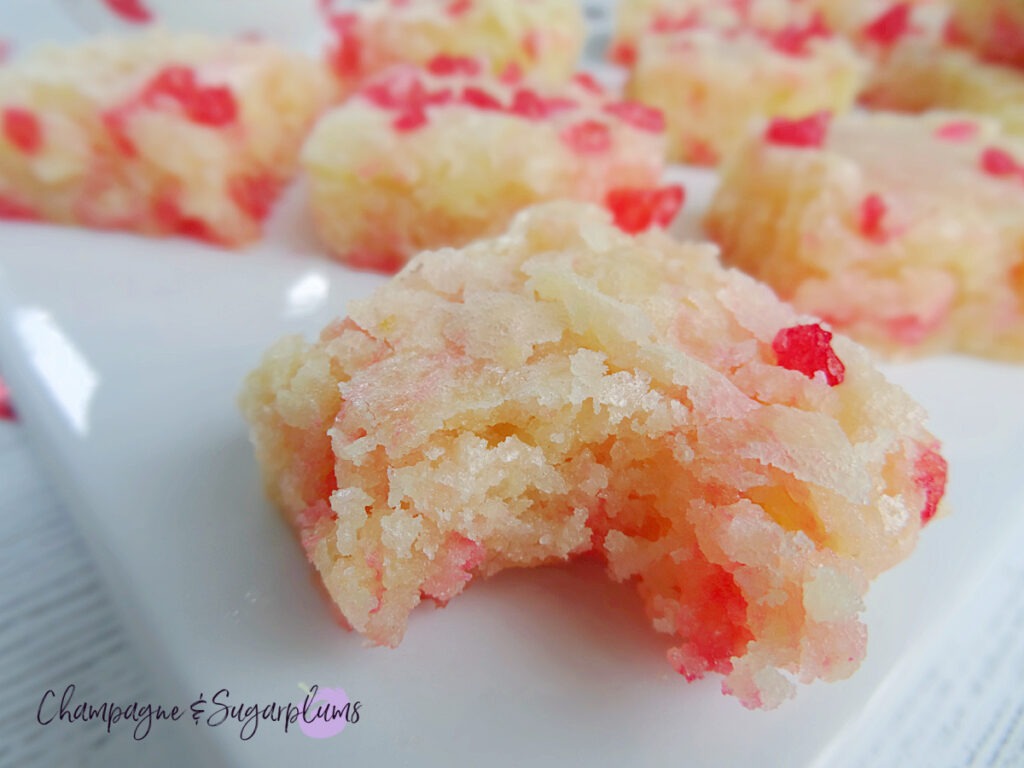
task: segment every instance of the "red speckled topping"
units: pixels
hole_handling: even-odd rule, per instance
[[[555,112],[564,109],[571,109],[577,105],[571,100],[560,98],[544,98],[529,88],[519,88],[514,94],[510,110],[513,113],[531,120],[543,120]]]
[[[771,344],[779,365],[787,369],[797,371],[812,379],[819,371],[824,372],[827,383],[831,386],[841,385],[845,376],[845,367],[834,351],[831,345],[832,333],[817,324],[808,324],[781,329]]]
[[[10,107],[3,110],[3,131],[5,138],[22,153],[30,155],[37,153],[43,146],[43,131],[38,119],[34,113],[26,109],[14,107]]]
[[[879,243],[884,242],[888,239],[889,235],[884,222],[888,212],[888,206],[880,195],[872,193],[867,196],[861,201],[859,227],[860,231],[865,238]]]
[[[765,133],[765,138],[769,143],[802,148],[817,148],[823,146],[831,120],[831,112],[822,111],[800,119],[793,119],[777,118],[771,121]]]
[[[561,133],[561,140],[575,152],[581,154],[597,154],[605,151],[611,147],[611,137],[607,124],[594,120],[587,120],[572,124]]]
[[[358,30],[359,20],[357,15],[353,13],[341,13],[330,16],[329,22],[334,32],[335,39],[328,53],[328,61],[332,69],[339,75],[343,77],[357,77],[360,73],[362,58],[362,41]]]
[[[865,38],[886,47],[892,46],[904,36],[910,32],[910,19],[911,7],[909,3],[903,2],[894,5],[863,27],[862,33]]]
[[[125,21],[136,24],[143,24],[152,21],[154,17],[151,11],[143,4],[141,0],[102,0],[109,10]]]
[[[39,220],[39,215],[31,208],[20,203],[13,199],[0,194],[0,220],[31,221]]]
[[[656,133],[662,133],[665,129],[665,121],[661,111],[636,102],[616,102],[606,106],[604,111],[615,116],[636,128]]]
[[[660,188],[613,188],[606,196],[605,205],[611,212],[617,226],[627,233],[636,234],[654,226],[663,228],[669,226],[678,213],[685,199],[685,189],[680,185],[671,185]]]
[[[227,86],[202,86],[195,80],[195,73],[189,66],[171,65],[161,70],[147,85],[142,96],[144,102],[151,104],[165,98],[178,102],[185,111],[188,118],[194,122],[213,127],[221,127],[234,122],[237,116],[237,106],[232,92]]]
[[[805,26],[789,25],[771,35],[769,39],[773,47],[779,52],[792,56],[804,56],[808,54],[808,45],[815,39],[826,39],[832,37],[832,33],[819,13],[815,13],[810,21]]]
[[[270,174],[251,176],[237,176],[230,179],[228,183],[228,194],[239,208],[255,220],[263,220],[268,214],[281,189],[281,183]]]
[[[481,110],[490,111],[502,111],[503,105],[499,99],[482,88],[474,86],[467,86],[463,88],[460,99],[461,102]]]
[[[995,147],[989,147],[983,151],[979,160],[980,167],[986,174],[996,177],[1005,177],[1020,176],[1024,180],[1024,166],[1012,155],[1008,151]]]
[[[440,76],[462,75],[473,76],[479,74],[482,68],[480,62],[474,58],[461,56],[454,56],[442,53],[436,56],[427,63],[427,70],[432,74]]]
[[[452,0],[448,5],[445,10],[448,15],[455,17],[463,14],[472,9],[472,0]]]
[[[948,472],[948,464],[935,447],[927,449],[920,455],[915,464],[914,483],[925,492],[925,503],[920,515],[922,523],[928,523],[935,515],[946,488]]]
[[[605,88],[591,75],[585,72],[579,72],[571,78],[574,83],[596,95],[605,95]]]
[[[978,124],[967,120],[958,120],[945,123],[937,128],[935,132],[936,137],[948,141],[968,141],[972,139],[977,135],[978,129]]]

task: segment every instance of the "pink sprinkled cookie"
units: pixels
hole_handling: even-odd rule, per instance
[[[618,0],[615,5],[614,34],[607,51],[610,61],[626,66],[635,64],[642,44],[641,38],[651,30],[666,30],[677,26],[693,25],[698,19],[701,25],[721,29],[733,28],[740,25],[762,30],[781,30],[791,25],[799,25],[811,19],[814,9],[804,0]]]
[[[662,110],[669,125],[671,159],[689,163],[714,164],[730,153],[741,140],[752,120],[775,115],[794,116],[817,110],[843,111],[852,105],[866,73],[866,64],[846,41],[834,36],[818,14],[798,13],[787,3],[781,5],[790,12],[770,20],[765,16],[735,14],[733,19],[723,18],[721,7],[714,14],[697,9],[681,15],[658,14],[650,28],[639,38],[636,59],[626,88],[629,97]]]
[[[533,203],[561,197],[606,203],[616,211],[624,227],[633,231],[670,222],[682,201],[681,189],[657,189],[664,161],[664,125],[660,113],[642,105],[609,99],[593,79],[583,74],[563,88],[546,88],[517,77],[493,78],[479,60],[444,55],[433,58],[424,69],[401,64],[368,81],[357,93],[319,122],[302,153],[310,181],[311,204],[318,232],[334,257],[352,265],[393,272],[421,249],[463,245],[475,238],[502,232],[516,211]]]
[[[773,707],[794,692],[793,681],[834,680],[854,672],[866,650],[861,601],[869,580],[910,553],[921,529],[940,509],[947,467],[917,405],[873,368],[866,350],[781,303],[768,288],[719,264],[713,246],[679,243],[659,231],[627,236],[600,207],[563,201],[530,208],[501,237],[422,255],[369,299],[351,305],[349,317],[329,325],[312,345],[294,336],[276,344],[246,381],[241,399],[268,492],[290,521],[331,597],[351,626],[375,644],[398,645],[412,610],[426,598],[444,604],[476,577],[595,553],[606,561],[611,578],[635,583],[654,628],[672,638],[667,659],[688,680],[710,673],[724,675],[723,689],[749,707]]]
[[[830,122],[826,114],[795,121],[778,121],[751,138],[726,171],[707,218],[708,231],[722,245],[724,259],[768,283],[785,299],[877,349],[898,356],[954,350],[1024,361],[1024,145],[1002,136],[994,124],[979,117],[950,114],[915,116],[878,113],[847,115]]]
[[[328,60],[342,82],[351,85],[395,63],[425,64],[441,54],[487,59],[493,74],[514,71],[530,74],[534,79],[551,84],[563,84],[574,74],[585,37],[584,19],[579,4],[565,0],[375,0],[356,9],[342,12],[329,11],[327,15],[334,34]]]
[[[335,86],[322,65],[267,44],[152,33],[137,37],[93,41],[71,48],[46,48],[0,68],[0,218],[51,221],[88,227],[123,229],[153,235],[182,234],[234,247],[255,240],[279,190],[294,172],[301,143],[319,112],[328,104]]]

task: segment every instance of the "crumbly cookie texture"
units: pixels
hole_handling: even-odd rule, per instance
[[[1001,135],[995,124],[974,116],[943,114],[916,116],[877,113],[849,115],[828,122],[826,115],[793,122],[778,121],[752,138],[727,169],[705,222],[728,262],[762,279],[802,310],[824,317],[833,325],[886,354],[902,356],[954,350],[1007,359],[1024,359],[1024,146]]]
[[[868,579],[906,557],[943,496],[947,468],[919,407],[875,369],[864,349],[782,304],[766,286],[719,264],[712,245],[682,244],[655,230],[632,238],[613,225],[607,212],[594,206],[558,201],[522,212],[502,237],[417,256],[397,277],[325,329],[314,344],[292,336],[275,345],[245,383],[241,399],[269,495],[280,506],[345,619],[374,644],[397,645],[411,612],[425,597],[444,604],[477,576],[595,553],[606,560],[610,577],[635,583],[655,629],[673,638],[668,661],[689,680],[711,672],[724,675],[723,689],[750,707],[773,707],[794,692],[794,682],[847,677],[865,654],[866,630],[859,617]]]
[[[585,38],[586,30],[580,3],[563,0],[376,0],[351,11],[328,14],[335,38],[327,55],[332,68],[343,84],[357,84],[366,77],[396,63],[425,64],[440,54],[487,59],[493,74],[519,70],[546,84],[565,84],[575,71]]]
[[[656,190],[664,165],[664,122],[659,112],[641,105],[610,99],[593,79],[583,74],[564,87],[548,88],[518,77],[494,78],[477,59],[439,55],[422,68],[399,64],[370,80],[354,96],[319,121],[302,154],[310,182],[310,200],[317,231],[333,256],[352,265],[393,272],[421,249],[463,245],[478,237],[500,233],[518,210],[544,200],[567,198],[608,204],[614,208],[636,210],[665,200]],[[668,223],[675,211],[670,209],[657,223]]]
[[[0,70],[0,217],[43,220],[100,228],[124,229],[152,235],[183,234],[227,245],[240,245],[260,237],[262,222],[283,185],[294,173],[302,140],[334,92],[333,80],[320,63],[264,43],[218,40],[200,36],[151,33],[136,37],[98,40],[68,48],[46,47]]]
[[[741,142],[752,120],[778,115],[791,117],[818,110],[843,111],[851,107],[867,73],[867,64],[846,41],[833,35],[816,15],[779,27],[758,27],[744,20],[733,25],[707,24],[698,12],[677,21],[657,26],[640,38],[638,53],[625,90],[629,97],[660,109],[667,119],[670,141],[670,158],[683,162],[714,165],[729,154]]]

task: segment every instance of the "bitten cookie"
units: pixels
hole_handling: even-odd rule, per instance
[[[283,184],[292,176],[301,144],[317,115],[329,103],[334,87],[326,69],[313,61],[267,44],[154,33],[136,37],[93,41],[69,48],[48,47],[0,69],[0,218],[46,220],[89,227],[124,229],[147,234],[183,234],[227,245],[240,245],[260,237],[261,224]]]
[[[373,643],[395,645],[402,639],[411,610],[426,597],[444,604],[477,576],[595,553],[606,560],[610,577],[634,582],[655,629],[673,638],[668,661],[690,680],[712,671],[726,676],[722,687],[750,707],[774,707],[794,691],[793,680],[838,679],[853,673],[865,653],[866,633],[859,617],[868,580],[906,556],[943,497],[947,467],[917,405],[878,372],[863,349],[779,301],[769,289],[736,271],[722,269],[711,245],[682,244],[657,231],[631,238],[613,225],[607,212],[595,207],[561,201],[527,210],[498,238],[420,255],[396,277],[309,343],[292,336],[275,345],[247,380],[241,397],[268,492],[297,531],[307,554],[348,623]]]
[[[830,122],[825,114],[793,122],[777,121],[751,139],[726,171],[707,218],[709,233],[721,244],[725,260],[766,281],[784,298],[875,348],[897,356],[954,350],[1024,361],[1024,146],[1001,135],[995,125],[978,117],[940,114],[921,116],[850,114]]]

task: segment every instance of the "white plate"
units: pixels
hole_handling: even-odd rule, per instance
[[[270,342],[287,331],[311,334],[383,279],[327,264],[306,240],[294,190],[265,243],[248,253],[228,253],[182,240],[157,240],[35,225],[0,224],[0,361],[22,415],[97,557],[138,643],[164,681],[163,704],[183,706],[226,687],[233,703],[301,702],[300,683],[342,688],[361,703],[361,720],[331,739],[315,740],[267,721],[245,742],[237,725],[195,726],[189,720],[154,725],[199,738],[207,755],[231,766],[276,766],[318,760],[355,765],[585,765],[808,766],[857,718],[954,603],[965,596],[1023,507],[1019,461],[1024,445],[1024,369],[952,357],[890,369],[893,376],[929,407],[951,464],[953,516],[930,525],[915,556],[877,582],[869,597],[870,646],[867,662],[850,681],[802,689],[797,700],[773,712],[749,712],[719,693],[717,678],[688,686],[665,662],[666,639],[653,633],[629,587],[609,584],[594,566],[509,572],[474,586],[444,609],[418,608],[399,650],[368,648],[336,625],[294,538],[264,499],[243,423],[233,403],[241,380]],[[691,217],[708,198],[708,176],[691,176]]]

